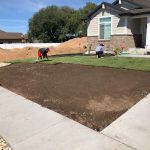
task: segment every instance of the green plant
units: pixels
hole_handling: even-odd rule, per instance
[[[119,48],[115,48],[114,51],[116,55],[122,54],[121,53],[122,50]]]
[[[54,64],[61,63],[78,64],[82,65],[97,66],[106,67],[121,68],[137,70],[149,71],[150,73],[150,66],[149,59],[147,58],[130,58],[114,57],[106,57],[103,59],[97,59],[96,57],[90,56],[84,56],[78,55],[80,56],[57,56],[59,57],[53,56],[49,57],[49,60],[44,60],[38,63]],[[19,60],[11,61],[11,63],[35,63],[36,58],[27,58],[29,59]]]

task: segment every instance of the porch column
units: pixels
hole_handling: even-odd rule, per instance
[[[146,48],[150,48],[150,16],[148,16],[147,19],[147,29],[146,42]]]
[[[124,34],[128,34],[128,18],[126,16],[124,19]]]

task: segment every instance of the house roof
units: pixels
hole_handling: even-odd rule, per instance
[[[150,7],[150,0],[122,0],[128,2],[135,5],[142,7]],[[118,1],[120,0],[116,0],[111,4],[115,5],[120,2]]]
[[[2,30],[0,30],[0,40],[9,40],[22,39],[23,38],[23,34],[22,33],[12,32],[6,32]]]
[[[150,0],[122,0],[138,6],[138,9],[126,10],[120,7],[120,5],[116,5],[119,3],[119,0],[115,0],[112,4],[105,2],[102,3],[98,6],[92,11],[88,14],[86,18],[83,19],[86,20],[87,20],[91,18],[91,16],[95,14],[98,10],[102,9],[102,7],[103,3],[106,7],[109,7],[116,10],[117,12],[118,10],[118,14],[122,16],[125,15],[133,16],[143,14],[149,14],[150,12]]]
[[[100,9],[102,8],[103,4],[107,7],[109,7],[119,12],[120,13],[127,13],[127,10],[125,10],[118,6],[110,4],[111,3],[104,2],[102,3],[98,6],[92,11],[89,13],[85,19],[88,19],[93,15]]]
[[[126,13],[124,12],[119,15],[123,16],[128,15],[129,16],[133,16],[145,14],[150,14],[150,8],[146,8],[142,9],[136,9],[130,10],[127,12]]]
[[[150,0],[126,0],[126,1],[134,3],[142,6],[149,7],[150,7]]]

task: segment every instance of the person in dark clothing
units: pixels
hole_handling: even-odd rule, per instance
[[[99,58],[103,55],[104,51],[104,46],[101,42],[101,44],[97,46],[95,50],[96,52],[96,54],[98,57]]]
[[[47,58],[48,59],[47,53],[48,53],[50,49],[48,48],[40,48],[38,51],[38,61],[40,59]]]

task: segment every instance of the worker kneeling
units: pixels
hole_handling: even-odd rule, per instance
[[[48,48],[40,48],[38,51],[38,60],[41,59],[47,58],[48,59],[47,53],[48,53],[50,49]]]
[[[104,46],[101,42],[101,44],[97,45],[96,50],[95,48],[96,54],[98,57],[99,58],[101,58],[103,56],[104,52]]]

